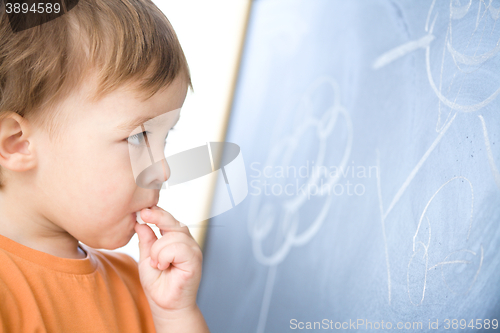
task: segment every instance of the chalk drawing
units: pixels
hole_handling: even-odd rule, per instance
[[[432,226],[428,216],[426,214],[430,205],[434,199],[442,189],[452,182],[458,180],[467,182],[469,186],[471,195],[470,212],[468,218],[467,235],[466,240],[468,241],[470,236],[473,220],[474,194],[472,183],[465,177],[461,176],[457,176],[452,178],[439,187],[439,189],[435,192],[427,203],[420,217],[416,231],[413,237],[413,252],[408,264],[407,273],[407,278],[408,296],[411,303],[416,306],[421,305],[424,300],[427,281],[428,272],[437,267],[442,268],[443,265],[472,264],[473,262],[465,260],[448,260],[450,256],[460,253],[470,253],[476,256],[476,253],[467,249],[460,249],[449,254],[442,260],[428,269],[429,251],[432,251],[431,244]],[[423,254],[422,258],[425,262],[424,274],[422,286],[421,297],[412,297],[412,291],[418,290],[418,287],[411,288],[410,283],[410,278],[412,270],[412,264],[417,254],[421,252],[419,251],[423,249]],[[482,244],[481,246],[481,253],[479,267],[476,272],[473,280],[465,292],[468,292],[476,280],[478,274],[482,266],[483,256]],[[425,216],[427,223],[427,229],[423,229],[422,222]],[[442,271],[442,277],[449,289],[453,291],[448,285]],[[425,235],[425,230],[427,230],[427,238]],[[454,225],[455,229],[460,226]],[[418,240],[425,237],[425,240]]]
[[[328,212],[331,202],[332,196],[327,195],[328,188],[333,187],[339,180],[342,174],[328,175],[326,182],[320,185],[321,173],[313,172],[308,179],[304,187],[304,191],[300,191],[297,195],[283,199],[280,209],[284,212],[280,223],[287,228],[280,228],[286,232],[284,242],[271,254],[264,254],[262,250],[262,241],[267,237],[276,221],[276,205],[270,205],[260,202],[266,199],[261,196],[252,196],[249,204],[248,231],[252,239],[254,256],[258,262],[264,265],[276,265],[283,261],[290,250],[294,246],[300,246],[309,242],[319,230]],[[345,126],[348,136],[345,148],[338,169],[344,169],[347,164],[352,148],[352,135],[353,131],[350,117],[346,110],[339,104],[340,94],[338,84],[331,77],[321,77],[311,85],[319,87],[318,83],[329,84],[334,94],[334,105],[328,108],[322,116],[318,119],[308,116],[299,127],[295,128],[293,133],[279,141],[271,148],[265,166],[280,165],[289,165],[291,159],[299,148],[304,133],[309,129],[315,129],[318,141],[318,154],[314,160],[317,167],[323,165],[327,149],[327,139],[331,136],[339,118],[344,119],[340,126]],[[311,188],[319,188],[317,196],[322,196],[326,199],[322,208],[310,226],[303,233],[297,234],[298,226],[300,222],[298,218],[298,211],[311,196]],[[279,157],[283,156],[280,163],[278,163]],[[307,98],[309,93],[302,98]],[[320,121],[327,119],[330,121]]]
[[[325,175],[328,180],[320,185],[321,173],[313,172],[308,178],[303,191],[294,196],[282,199],[280,204],[271,204],[266,202],[262,195],[250,196],[248,219],[248,231],[251,238],[254,257],[262,265],[270,266],[268,273],[257,329],[258,333],[264,332],[271,299],[277,267],[286,257],[292,247],[305,245],[317,234],[326,218],[332,202],[333,196],[328,194],[328,188],[333,186],[339,181],[341,174]],[[308,101],[313,94],[322,86],[327,85],[333,93],[333,104],[325,109],[319,117],[314,117],[311,112],[307,113],[299,126],[295,128],[291,134],[285,137],[272,146],[264,165],[268,166],[279,165],[289,165],[293,156],[297,153],[297,149],[305,149],[301,145],[302,139],[307,131],[312,129],[316,133],[318,144],[318,153],[314,160],[317,168],[323,165],[328,148],[328,139],[334,134],[334,130],[339,126],[343,126],[347,133],[347,137],[344,150],[338,168],[345,169],[351,153],[353,137],[353,129],[349,114],[340,103],[340,89],[338,84],[332,77],[320,77],[311,84],[301,98],[301,104],[312,106]],[[300,223],[299,211],[311,195],[311,188],[319,189],[315,196],[325,198],[321,209],[309,227],[299,234],[298,229]],[[280,223],[274,238],[274,249],[272,253],[264,254],[262,242],[269,236],[272,229],[276,223]],[[280,244],[278,240],[280,236],[284,236],[284,240]]]
[[[431,64],[430,49],[436,38],[434,29],[439,12],[434,15],[436,0],[432,0],[426,20],[424,29],[426,33],[423,37],[406,43],[384,53],[375,59],[372,65],[372,70],[378,70],[390,64],[403,56],[419,49],[425,49],[425,69],[430,86],[438,98],[438,120],[436,126],[438,135],[408,176],[393,198],[386,211],[383,204],[380,175],[377,179],[377,185],[386,263],[388,284],[388,302],[391,303],[391,273],[386,231],[386,219],[421,168],[423,164],[441,140],[457,116],[457,112],[473,112],[481,109],[493,101],[500,92],[500,88],[496,89],[490,96],[475,104],[464,105],[456,102],[462,88],[464,79],[452,101],[445,96],[442,89],[445,49],[450,54],[457,68],[448,87],[447,92],[449,92],[457,74],[462,73],[468,74],[460,65],[479,66],[497,55],[500,50],[500,39],[496,40],[490,50],[479,55],[476,54],[484,36],[485,24],[480,40],[477,44],[474,55],[468,55],[455,49],[453,45],[453,35],[452,22],[462,19],[472,8],[472,0],[462,6],[459,1],[450,1],[450,11],[443,49],[439,79],[439,87],[437,87],[431,71]],[[500,17],[500,8],[493,7],[491,0],[487,6],[483,0],[479,0],[475,28],[470,37],[465,50],[469,48],[470,42],[488,12],[495,21]],[[479,116],[483,126],[483,131],[488,158],[496,184],[500,189],[500,176],[492,155],[485,123],[483,117]],[[409,267],[417,251],[417,245],[424,249],[423,259],[427,259],[428,244],[414,239],[413,248],[414,252],[410,260]],[[443,124],[441,102],[455,112],[449,112]],[[410,301],[418,306],[424,300],[426,281],[424,277],[422,296],[420,302],[414,303],[410,295]],[[453,263],[464,263],[464,261],[445,261],[437,265],[449,265]],[[380,155],[377,149],[377,163],[380,172]],[[429,223],[429,242],[430,240],[430,221]],[[490,34],[492,35],[495,25]]]
[[[431,72],[431,66],[430,49],[436,37],[433,32],[438,13],[434,15],[431,25],[428,26],[435,8],[435,0],[431,3],[424,29],[426,33],[423,37],[413,41],[410,41],[384,53],[375,59],[372,65],[373,70],[379,69],[387,65],[411,52],[420,49],[425,49],[426,71],[430,86],[439,99],[439,101],[453,110],[457,110],[463,112],[473,112],[479,110],[493,101],[500,93],[500,87],[495,90],[490,96],[477,103],[467,105],[456,103],[456,96],[453,101],[443,94],[441,85],[443,73],[443,64],[441,67],[439,88],[437,87],[433,76]],[[452,22],[461,19],[469,12],[472,7],[472,0],[464,6],[456,6],[455,1],[451,0],[448,24],[444,45],[444,49],[448,51],[457,67],[457,71],[461,71],[460,65],[478,66],[497,55],[500,50],[500,38],[493,43],[494,47],[490,50],[482,54],[469,56],[456,50],[453,46],[453,27]],[[476,22],[476,26],[469,40],[469,42],[477,31],[481,22],[488,12],[495,22],[500,15],[500,8],[494,8],[491,0],[483,10],[481,5],[484,1],[478,1],[479,7]],[[476,53],[483,39],[482,36],[476,48]],[[468,42],[466,49],[470,46]],[[443,53],[443,62],[444,60],[444,51]]]

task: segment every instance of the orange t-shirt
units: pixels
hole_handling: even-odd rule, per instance
[[[80,332],[118,332],[155,332],[151,311],[145,295],[140,283],[137,262],[131,257],[122,253],[97,250],[84,245],[80,245],[88,255],[85,259],[72,259],[57,257],[22,245],[0,234],[0,332],[32,333],[53,332],[75,333]]]

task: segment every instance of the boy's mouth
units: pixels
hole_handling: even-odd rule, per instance
[[[147,223],[143,221],[140,215],[140,212],[142,209],[134,213],[131,214],[134,215],[134,216],[136,220],[139,224],[145,224]],[[145,208],[151,209],[156,206],[158,205],[156,204],[153,205],[149,207],[147,207]]]

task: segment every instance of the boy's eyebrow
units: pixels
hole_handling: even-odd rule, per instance
[[[135,119],[129,122],[124,123],[118,126],[117,129],[122,130],[132,131],[134,129],[138,127],[144,123],[151,120],[155,118],[157,116],[142,116],[140,117]],[[173,128],[178,122],[180,118],[180,113],[179,116],[176,121],[172,127]]]

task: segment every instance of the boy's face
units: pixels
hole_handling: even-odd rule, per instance
[[[53,232],[67,232],[78,240],[91,247],[113,249],[126,245],[133,235],[136,222],[135,212],[157,204],[159,197],[159,190],[139,187],[136,183],[131,164],[128,137],[136,132],[141,122],[133,124],[138,118],[163,116],[163,139],[171,127],[177,122],[187,91],[187,85],[180,74],[166,89],[160,91],[147,100],[143,102],[130,90],[123,88],[117,89],[95,104],[91,103],[84,98],[85,94],[73,95],[62,103],[61,112],[57,119],[60,123],[62,132],[56,142],[50,142],[47,133],[43,131],[36,131],[37,138],[34,142],[38,161],[37,170],[37,207],[44,221]],[[170,169],[166,167],[166,176],[170,177]]]

